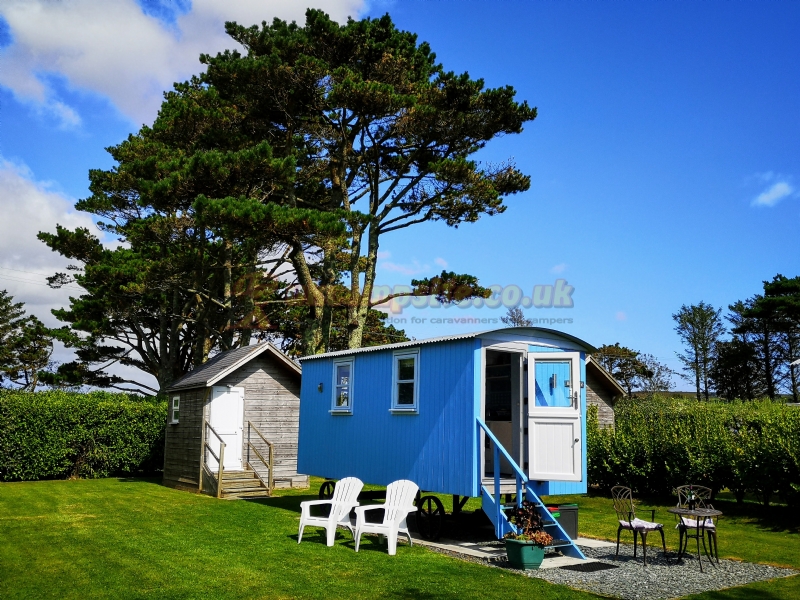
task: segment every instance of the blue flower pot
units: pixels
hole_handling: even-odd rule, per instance
[[[505,539],[508,560],[513,568],[522,570],[533,569],[538,569],[543,561],[544,555],[544,547],[536,545],[532,542],[512,539]]]

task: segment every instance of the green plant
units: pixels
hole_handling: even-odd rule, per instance
[[[693,399],[653,396],[621,400],[615,406],[615,429],[599,429],[594,411],[590,410],[587,417],[588,474],[590,483],[607,490],[614,485],[626,485],[640,495],[668,495],[675,487],[689,483],[703,484],[717,491],[728,487],[740,500],[748,493],[755,494],[766,505],[778,496],[786,502],[800,503],[800,414],[797,408],[766,400],[747,402],[699,402]]]
[[[97,392],[86,394],[58,391],[36,393],[0,390],[0,481],[49,479],[73,477],[84,478],[106,477],[112,474],[154,472],[162,467],[166,405],[164,399],[147,399],[134,395]]]
[[[542,519],[537,512],[534,504],[528,500],[524,500],[521,505],[509,511],[508,515],[518,532],[514,533],[510,533],[506,534],[505,538],[521,541],[531,542],[536,545],[542,547],[549,545],[552,541],[552,536],[545,531]]]

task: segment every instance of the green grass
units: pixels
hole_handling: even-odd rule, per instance
[[[391,558],[373,535],[364,539],[360,553],[355,553],[349,535],[339,535],[334,548],[326,548],[320,529],[307,528],[302,545],[296,544],[300,501],[316,497],[315,491],[293,492],[267,501],[224,501],[166,488],[151,480],[129,479],[0,483],[0,596],[4,598],[384,598],[501,598],[534,597],[546,600],[575,600],[593,598],[589,594],[437,554],[416,546],[400,545],[397,555]]]
[[[315,498],[320,481],[315,479],[311,490],[282,492],[278,498],[256,501],[222,501],[162,487],[157,481],[140,479],[0,483],[0,598],[502,598],[533,597],[543,600],[589,599],[595,596],[500,570],[466,562],[403,544],[392,558],[374,536],[366,538],[358,555],[348,535],[339,534],[334,548],[325,547],[321,529],[307,529],[304,543],[296,544],[300,500]],[[786,507],[763,508],[755,503],[736,504],[723,498],[715,503],[725,514],[719,526],[719,556],[800,569],[800,517]],[[578,502],[581,535],[614,540],[617,531],[609,499],[592,495],[551,498],[559,502]],[[800,576],[692,596],[696,600],[771,600],[800,598]],[[666,512],[673,499],[642,502],[641,508],[657,508],[656,519],[667,524],[667,545],[673,549],[678,545],[673,516]],[[479,500],[471,499],[465,509],[479,508]],[[441,496],[446,508],[451,509],[451,498]],[[652,536],[649,544],[661,543]]]

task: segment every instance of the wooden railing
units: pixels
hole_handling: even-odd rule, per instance
[[[222,484],[224,469],[224,459],[226,444],[219,435],[207,421],[204,421],[203,450],[201,457],[201,467],[210,477],[210,479],[214,480],[214,475],[206,463],[205,458],[206,449],[218,462],[218,471],[216,481],[216,498],[222,498]],[[205,434],[206,430],[210,431],[219,441],[219,457],[212,449],[208,442],[208,438]],[[202,492],[202,476],[201,474],[200,488]]]
[[[256,476],[267,489],[270,496],[273,490],[273,483],[274,453],[273,444],[267,440],[261,432],[249,421],[247,421],[248,428],[247,443],[248,454],[247,454],[246,465],[254,472]],[[267,468],[267,481],[265,482],[262,476],[250,461],[250,449],[256,456]],[[268,461],[251,441],[251,432],[254,431],[266,445],[268,449]]]

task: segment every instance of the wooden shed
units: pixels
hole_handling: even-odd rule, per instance
[[[614,427],[614,405],[618,399],[625,395],[625,390],[609,372],[589,356],[586,361],[586,393],[587,405],[593,405],[598,407],[598,419],[600,427]]]
[[[167,486],[229,498],[268,495],[273,488],[308,487],[308,476],[297,474],[297,451],[299,420],[300,367],[271,344],[266,343],[232,350],[218,354],[177,381],[168,390],[168,410],[163,481]]]

